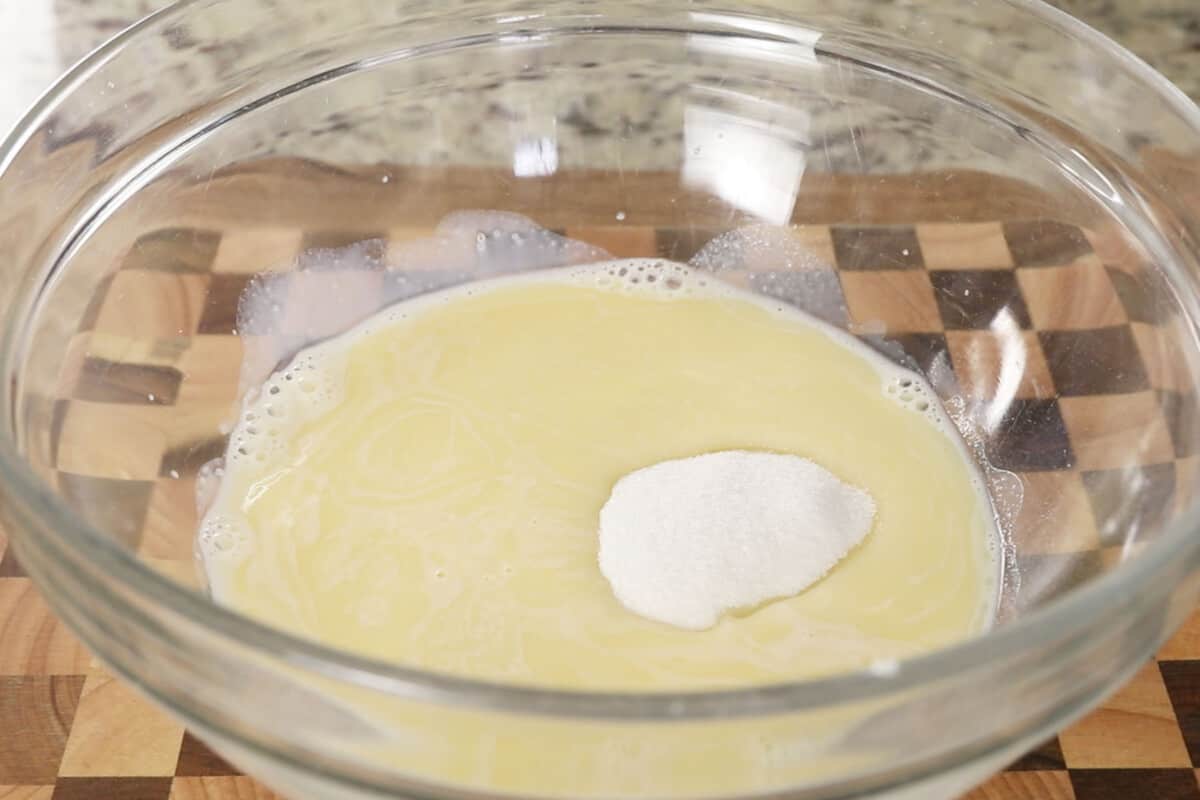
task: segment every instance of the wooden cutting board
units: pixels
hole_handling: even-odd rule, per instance
[[[1095,422],[1105,414],[1135,415],[1156,438],[1140,467],[1164,504],[1183,502],[1196,474],[1195,438],[1171,416],[1182,400],[1170,357],[1146,345],[1158,317],[1134,268],[1095,231],[1055,219],[1046,199],[1012,182],[980,186],[932,175],[807,187],[796,212],[797,236],[830,267],[816,282],[835,294],[850,324],[886,325],[890,338],[923,367],[932,353],[946,353],[960,383],[979,379],[964,368],[966,354],[987,353],[998,298],[1017,315],[1031,352],[1016,403],[1018,420],[1000,455],[1025,483],[1027,505],[1054,498],[1055,513],[1090,520],[1107,513],[1103,476],[1112,468]],[[229,304],[266,263],[286,265],[303,249],[375,237],[382,254],[393,241],[426,229],[446,210],[457,205],[554,208],[555,184],[518,185],[492,176],[379,168],[351,171],[266,162],[213,177],[188,207],[113,256],[111,278],[83,313],[54,408],[58,471],[76,487],[120,473],[144,512],[141,525],[118,532],[129,545],[154,563],[187,571],[191,550],[186,534],[194,523],[190,480],[198,463],[220,451],[220,442],[140,435],[176,407],[201,395],[218,404],[234,401],[236,369],[209,369],[237,350]],[[275,796],[210,752],[204,745],[106,671],[51,613],[0,533],[0,800],[254,800]],[[970,795],[973,800],[1103,800],[1200,798],[1200,616],[1195,616],[1128,685],[1090,716],[1026,756]],[[620,222],[612,213],[610,176],[594,175],[591,199],[574,184],[572,218],[538,220],[622,256],[690,257],[708,234],[647,202],[661,187],[620,184],[627,199]],[[1101,352],[1122,347],[1134,366],[1116,385],[1111,375],[1079,369],[1066,355],[1081,348]],[[157,327],[170,346],[116,354],[106,350],[114,340],[142,338]],[[1103,560],[1116,552],[1093,525],[1071,548]],[[415,203],[413,185],[458,186],[459,196]],[[1082,298],[1068,307],[1045,302],[1043,288]],[[264,203],[277,215],[266,228],[246,227],[246,219],[261,224]],[[590,208],[594,224],[578,224],[579,208]],[[1063,556],[1031,546],[1037,560]],[[369,181],[371,202],[354,205]],[[382,170],[390,177],[381,189],[374,175]]]

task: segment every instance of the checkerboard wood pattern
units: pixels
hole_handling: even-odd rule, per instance
[[[1003,419],[985,445],[991,463],[1018,475],[1025,489],[1015,543],[1025,584],[1044,596],[1072,587],[1138,545],[1129,531],[1149,532],[1191,495],[1197,466],[1196,405],[1168,333],[1180,322],[1156,273],[1102,233],[1037,216],[982,213],[978,200],[970,213],[941,196],[939,206],[907,206],[905,223],[893,203],[869,219],[847,208],[848,225],[805,217],[801,207],[791,234],[810,256],[807,269],[783,273],[747,258],[742,271],[725,277],[812,310],[932,377],[936,389],[986,403],[1007,392]],[[367,213],[357,222],[343,210],[250,226],[233,215],[192,213],[186,225],[147,229],[121,252],[82,315],[55,392],[34,408],[48,432],[52,473],[66,500],[152,564],[186,577],[195,523],[194,482],[198,467],[224,450],[218,429],[234,406],[245,331],[236,331],[235,302],[263,269],[299,285],[306,281],[302,252],[367,240],[384,261],[402,243],[429,234],[432,224],[390,229]],[[217,800],[273,798],[109,674],[53,615],[0,537],[0,800]],[[1129,684],[1094,713],[971,793],[972,800],[1200,798],[1200,616],[1195,616]],[[640,219],[635,207],[619,225],[607,211],[598,224],[560,227],[558,232],[602,246],[616,256],[663,256],[686,261],[718,231]],[[1124,505],[1113,488],[1133,479],[1142,487],[1142,502]],[[1014,373],[999,367],[1017,340],[1024,361]]]

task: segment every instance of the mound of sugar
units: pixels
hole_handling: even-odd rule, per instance
[[[617,482],[600,514],[599,565],[619,602],[638,615],[686,629],[700,630],[713,626],[726,611],[750,608],[775,598],[797,594],[820,579],[866,537],[875,515],[875,503],[869,493],[849,485],[812,461],[790,455],[736,451],[725,451],[659,463],[628,474]]]

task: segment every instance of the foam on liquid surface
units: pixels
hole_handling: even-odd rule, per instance
[[[955,641],[986,628],[995,607],[998,541],[988,501],[957,435],[924,382],[842,333],[784,304],[733,289],[706,271],[659,260],[627,260],[573,266],[460,286],[398,302],[338,336],[307,348],[247,398],[198,538],[201,557],[215,600],[271,623],[343,648],[409,665],[483,678],[585,688],[696,688],[792,679],[866,666]],[[726,615],[707,631],[682,631],[633,615],[616,600],[596,564],[599,510],[619,477],[657,462],[730,449],[791,453],[808,458],[874,497],[879,511],[870,537],[810,590],[748,613]]]

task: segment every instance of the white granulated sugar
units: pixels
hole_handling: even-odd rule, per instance
[[[743,451],[726,451],[658,463],[628,474],[617,482],[600,514],[599,566],[620,603],[641,616],[686,629],[700,630],[712,627],[726,611],[751,608],[766,601],[799,593],[823,577],[868,535],[875,515],[875,504],[869,493],[845,483],[820,466],[799,456]]]

